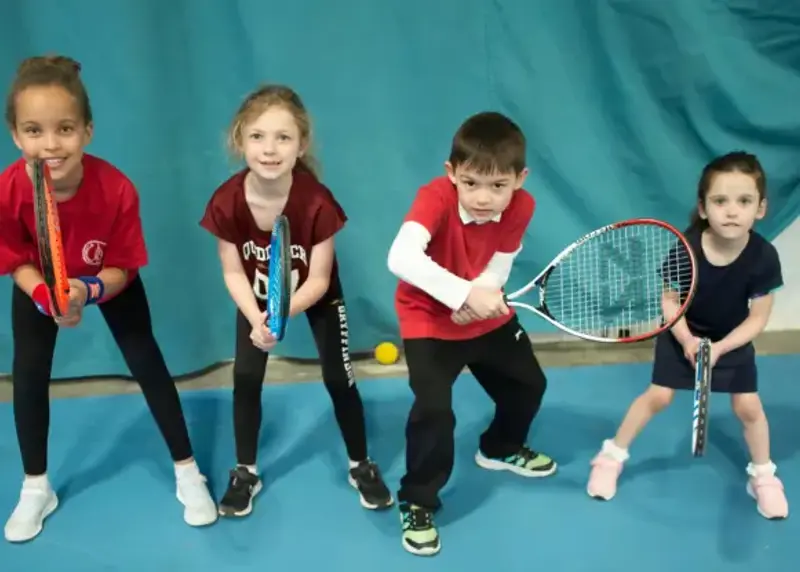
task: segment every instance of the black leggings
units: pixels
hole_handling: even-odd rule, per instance
[[[48,437],[50,420],[49,387],[58,328],[53,319],[40,313],[27,295],[15,285],[12,294],[12,328],[14,347],[12,372],[13,380],[13,401],[16,429],[25,473],[32,476],[44,474],[47,469]],[[192,450],[178,392],[153,334],[149,307],[142,279],[138,276],[124,291],[114,298],[98,306],[133,376],[138,382],[157,425],[165,440],[174,461],[187,460],[193,456]]]
[[[325,298],[307,310],[306,314],[320,357],[323,381],[332,401],[335,416],[341,432],[349,459],[356,462],[367,459],[366,433],[363,404],[355,383],[355,379],[349,354],[349,335],[345,305],[340,297],[333,300]],[[242,313],[237,312],[236,352],[233,376],[233,411],[237,461],[240,465],[255,465],[262,417],[261,393],[269,354],[255,347],[250,339],[252,327]]]
[[[455,418],[452,406],[452,387],[465,365],[496,405],[494,418],[480,438],[479,448],[485,456],[499,458],[517,453],[524,444],[531,424],[540,407],[546,387],[546,378],[534,354],[530,340],[515,316],[503,326],[478,338],[460,341],[432,339],[404,339],[404,351],[409,373],[410,386],[415,398],[406,427],[406,474],[402,478],[398,497],[400,501],[436,510],[440,505],[439,492],[449,480],[454,466],[454,442]]]

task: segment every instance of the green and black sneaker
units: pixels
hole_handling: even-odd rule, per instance
[[[543,454],[536,452],[524,445],[518,452],[509,456],[501,458],[490,458],[486,456],[479,450],[476,455],[475,459],[477,464],[484,469],[500,471],[507,470],[524,477],[544,477],[549,476],[556,472],[557,464],[549,457]]]
[[[433,521],[433,512],[427,509],[405,503],[401,503],[400,508],[401,520],[403,529],[402,540],[403,547],[409,552],[416,555],[429,556],[437,554],[441,549],[439,535]]]

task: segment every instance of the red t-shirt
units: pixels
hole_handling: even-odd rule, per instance
[[[264,310],[267,296],[270,232],[259,229],[246,202],[244,184],[247,170],[243,170],[224,182],[214,193],[208,204],[200,225],[216,237],[236,245],[246,275],[251,284],[260,308]],[[310,254],[313,247],[334,235],[344,226],[347,217],[329,189],[322,184],[311,174],[297,168],[293,174],[293,182],[283,213],[288,218],[291,238],[292,272],[292,284],[293,292],[303,284],[308,276]],[[321,301],[340,296],[337,263],[334,259],[329,290]]]
[[[404,222],[415,222],[425,227],[432,237],[425,252],[433,261],[456,276],[471,281],[481,274],[495,253],[513,253],[518,250],[527,227],[533,216],[535,201],[526,190],[516,190],[510,203],[498,222],[464,224],[459,214],[457,190],[447,177],[439,177],[420,189]],[[416,287],[401,280],[396,290],[395,305],[399,320],[402,339],[431,338],[457,340],[474,338],[496,329],[511,319],[513,313],[492,319],[476,321],[466,325],[456,325],[451,321],[452,310]]]
[[[95,156],[84,155],[82,162],[84,173],[77,193],[68,200],[57,204],[68,277],[96,276],[105,266],[129,271],[129,282],[135,278],[138,269],[148,264],[148,257],[141,224],[138,194],[132,182],[113,165]],[[31,263],[41,270],[38,254],[32,181],[26,171],[26,162],[21,158],[9,166],[0,176],[0,275],[12,274],[20,265]]]

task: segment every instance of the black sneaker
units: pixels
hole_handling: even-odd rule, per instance
[[[441,546],[438,532],[433,521],[433,514],[430,510],[403,502],[400,506],[402,528],[402,544],[407,551],[415,555],[430,556],[437,554],[440,550]]]
[[[359,492],[361,505],[369,510],[384,509],[390,507],[394,501],[392,495],[382,479],[379,469],[375,463],[368,459],[349,470],[348,481]]]
[[[250,472],[246,467],[238,467],[230,471],[230,476],[228,488],[219,505],[219,514],[223,516],[233,516],[240,517],[249,515],[252,511],[254,497],[262,490],[262,483],[259,477]]]

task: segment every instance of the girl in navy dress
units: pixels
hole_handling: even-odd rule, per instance
[[[685,317],[656,340],[652,382],[645,392],[635,399],[613,439],[606,440],[593,462],[587,491],[591,497],[609,500],[615,495],[619,476],[628,457],[631,443],[652,417],[670,404],[676,390],[691,390],[694,386],[694,365],[700,337],[711,339],[712,392],[730,394],[732,408],[741,421],[751,460],[746,469],[748,480],[746,490],[755,500],[762,516],[771,519],[788,517],[788,505],[781,482],[776,475],[776,466],[771,460],[768,422],[757,391],[757,371],[753,341],[765,328],[773,306],[774,292],[784,284],[778,254],[773,245],[753,230],[753,224],[766,213],[766,177],[757,157],[743,152],[735,152],[714,159],[703,169],[698,188],[698,203],[687,237],[697,256],[699,276],[696,295]],[[678,300],[664,299],[665,315],[678,310]]]

